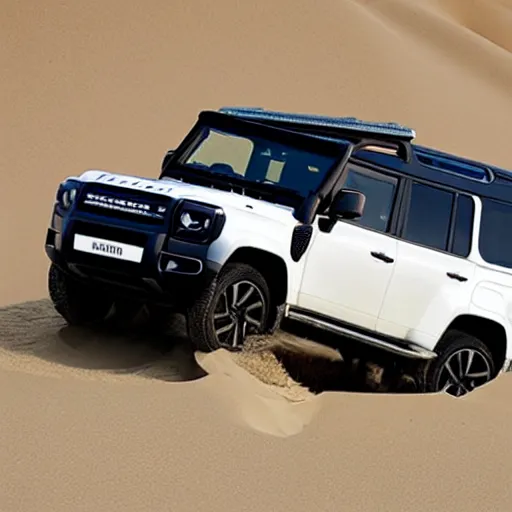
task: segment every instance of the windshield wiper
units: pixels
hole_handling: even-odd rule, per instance
[[[265,187],[269,192],[276,191],[290,196],[291,197],[303,199],[303,195],[299,192],[293,189],[288,188],[272,182],[265,182],[257,181],[259,182],[254,182],[247,180],[261,187]]]

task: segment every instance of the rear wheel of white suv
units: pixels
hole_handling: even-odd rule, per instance
[[[456,330],[450,330],[444,336],[437,349],[438,357],[428,363],[425,374],[425,391],[430,392],[445,392],[456,397],[460,397],[489,382],[495,375],[495,366],[492,354],[486,345],[479,339],[466,333]]]
[[[270,302],[270,293],[268,285],[261,273],[249,265],[242,263],[230,263],[223,269],[216,280],[203,292],[201,296],[188,311],[187,318],[189,336],[193,344],[201,351],[208,352],[221,348],[231,351],[237,351],[241,349],[247,336],[253,334],[260,334],[266,331],[268,322]]]

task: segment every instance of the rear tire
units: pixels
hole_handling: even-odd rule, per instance
[[[207,287],[187,312],[187,320],[189,337],[197,349],[204,352],[209,352],[222,348],[232,351],[240,351],[248,335],[267,333],[270,307],[270,290],[262,274],[249,265],[242,263],[231,263],[226,266],[208,288]]]
[[[489,382],[495,375],[495,365],[492,354],[488,348],[480,339],[458,330],[450,330],[444,336],[436,350],[438,357],[428,363],[424,369],[424,390],[429,393],[445,392],[453,396],[460,397]]]
[[[106,292],[96,290],[79,282],[64,272],[57,265],[52,264],[49,269],[48,280],[49,295],[57,312],[62,316],[69,325],[78,326],[97,324],[105,320],[112,307],[114,300],[104,293]]]

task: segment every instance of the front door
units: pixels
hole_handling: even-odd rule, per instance
[[[398,188],[398,178],[358,166],[350,163],[343,187],[361,191],[366,197],[365,210],[362,218],[356,221],[338,221],[330,233],[322,233],[315,222],[315,233],[311,248],[307,254],[303,278],[298,297],[298,306],[349,324],[353,324],[371,330],[375,329],[382,302],[392,275],[396,260],[397,240],[387,235],[389,230]]]

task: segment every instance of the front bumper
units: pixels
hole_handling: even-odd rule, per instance
[[[185,306],[193,301],[202,290],[209,285],[220,269],[218,264],[207,260],[208,245],[193,244],[169,238],[164,226],[139,226],[134,223],[118,222],[112,219],[94,215],[86,215],[75,212],[63,217],[54,211],[51,226],[47,231],[44,250],[51,261],[77,279],[106,290],[114,295],[161,304]],[[73,245],[75,234],[79,234],[132,245],[143,248],[143,254],[140,262],[127,261],[101,255],[76,250]]]

